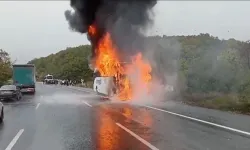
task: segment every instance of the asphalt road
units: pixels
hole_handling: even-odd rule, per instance
[[[154,105],[141,106],[122,103],[114,103],[109,101],[105,101],[88,89],[69,87],[54,86],[38,84],[36,95],[25,95],[21,101],[5,103],[5,117],[4,122],[0,127],[0,150],[86,150],[146,150],[150,149],[157,150],[238,150],[242,149],[249,150],[250,146],[250,116],[238,115],[200,108],[187,106],[170,102],[166,103],[158,103]]]

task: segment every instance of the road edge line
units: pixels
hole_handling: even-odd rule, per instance
[[[84,105],[85,104],[90,107],[91,107],[93,106],[88,103],[84,101]]]
[[[19,131],[9,144],[5,150],[11,150],[18,140],[24,131],[24,129],[23,129],[19,130]]]
[[[155,150],[160,150],[157,148],[153,145],[142,138],[130,130],[125,127],[119,123],[116,123],[117,127],[118,126],[127,132],[141,142],[150,148],[150,149]]]
[[[39,108],[40,104],[39,102],[36,107],[36,110]]]
[[[214,123],[210,122],[195,118],[183,115],[169,111],[162,109],[149,106],[145,106],[145,107],[160,111],[165,112],[169,114],[170,114],[184,118],[198,122],[213,126],[224,129],[238,133],[244,134],[245,135],[250,136],[250,132],[244,131],[237,129],[229,127],[222,125],[221,125]]]

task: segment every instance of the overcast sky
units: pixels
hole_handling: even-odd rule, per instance
[[[64,49],[67,47],[76,46],[88,43],[86,36],[70,31],[64,17],[64,12],[66,9],[70,9],[69,1],[56,1],[52,2],[42,1],[41,2],[35,1],[21,1],[17,2],[11,1],[8,2],[0,1],[0,47],[10,53],[13,60],[17,59],[17,63],[24,63],[36,57],[46,56]],[[195,1],[193,2],[189,1],[185,2],[175,1],[161,1],[154,7],[155,17],[155,24],[150,32],[151,34],[180,35],[184,35],[204,33],[209,33],[222,39],[234,38],[240,40],[250,40],[250,2],[244,1],[239,2],[235,1],[223,1],[219,2],[213,1],[208,2],[202,1],[201,2]]]

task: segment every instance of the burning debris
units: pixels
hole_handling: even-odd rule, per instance
[[[151,66],[144,60],[141,52],[144,50],[143,45],[144,37],[141,31],[146,28],[153,21],[150,17],[150,11],[156,3],[156,0],[145,0],[141,1],[135,0],[71,0],[71,5],[75,12],[68,11],[70,10],[65,11],[65,16],[72,30],[82,33],[87,33],[92,46],[92,55],[90,63],[92,63],[93,68],[97,68],[101,76],[114,76],[116,80],[119,89],[118,96],[120,100],[125,100],[133,98],[133,84],[139,84],[147,89],[151,78],[150,71],[151,73]],[[132,62],[125,65],[120,64],[124,61]],[[136,75],[136,83],[131,81]],[[130,77],[132,73],[134,77]]]

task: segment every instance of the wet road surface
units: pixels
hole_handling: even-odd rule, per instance
[[[250,116],[237,115],[198,108],[174,104],[157,104],[149,107],[120,103],[112,103],[109,101],[103,101],[90,90],[81,88],[37,84],[37,93],[34,95],[25,95],[21,101],[5,103],[5,116],[4,123],[0,125],[0,150],[86,150],[159,150],[231,150],[240,149],[249,150],[250,144],[250,125]],[[186,116],[195,117],[197,120],[185,117]],[[170,112],[174,112],[181,115],[174,114]],[[223,127],[233,127],[227,129]],[[209,121],[208,123],[203,121]]]

